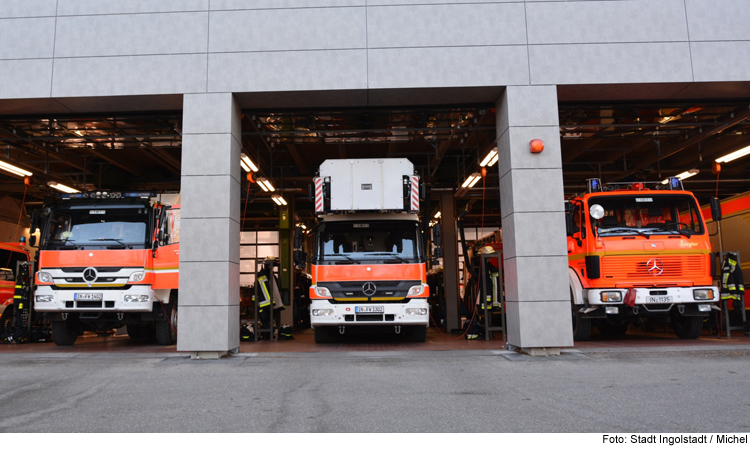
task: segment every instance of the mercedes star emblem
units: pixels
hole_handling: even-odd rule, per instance
[[[90,283],[94,282],[97,278],[97,272],[95,268],[91,267],[87,268],[83,271],[83,277],[84,281]]]
[[[373,296],[376,292],[377,289],[375,284],[371,282],[367,282],[362,286],[362,290],[365,295],[369,297]]]
[[[660,260],[655,258],[651,259],[647,262],[647,269],[648,273],[655,276],[659,275],[663,272],[664,268],[663,262]]]

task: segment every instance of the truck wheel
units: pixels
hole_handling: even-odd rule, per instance
[[[583,318],[578,310],[581,307],[574,303],[574,299],[572,290],[570,294],[571,298],[571,308],[574,340],[579,341],[584,341],[588,340],[591,332],[591,319]]]
[[[126,327],[128,335],[131,339],[138,340],[148,340],[153,339],[156,333],[154,325],[145,325],[127,324]]]
[[[170,302],[164,306],[166,317],[170,320],[155,321],[155,331],[158,344],[166,346],[175,344],[177,340],[178,317],[177,306],[177,297],[173,295],[170,298]],[[161,305],[159,305],[158,309],[162,309]]]
[[[323,343],[327,343],[331,341],[331,330],[327,327],[319,326],[314,328],[314,336],[315,342],[319,344]]]
[[[605,320],[597,325],[599,330],[603,335],[608,336],[622,336],[626,334],[629,328],[629,323],[619,324],[621,325],[611,324]]]
[[[409,333],[408,338],[410,342],[417,342],[422,343],[426,341],[427,330],[427,326],[414,326]]]
[[[12,319],[13,309],[8,306],[7,305],[5,309],[0,317],[0,337],[4,337],[6,333],[12,326]]]
[[[673,330],[678,337],[682,339],[695,339],[700,336],[703,326],[703,317],[697,316],[676,316],[672,318]]]
[[[56,345],[61,346],[69,346],[74,344],[78,335],[78,330],[77,325],[72,321],[65,320],[61,321],[52,321],[51,324],[52,336]]]

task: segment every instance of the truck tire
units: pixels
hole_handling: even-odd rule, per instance
[[[422,343],[426,341],[427,331],[427,326],[416,326],[412,328],[410,332],[409,331],[408,340],[411,342],[415,342]]]
[[[610,323],[603,319],[597,326],[602,335],[615,337],[618,336],[622,336],[626,334],[629,328],[629,324],[627,323],[622,324],[618,325]]]
[[[177,297],[173,293],[168,304],[163,306],[167,320],[155,321],[155,331],[158,345],[167,346],[176,344],[177,338],[178,319],[177,304]],[[158,310],[162,308],[162,304],[159,304]]]
[[[12,327],[13,319],[13,310],[10,306],[6,306],[0,318],[0,337],[4,337],[7,331]]]
[[[127,324],[126,327],[128,335],[131,339],[138,340],[149,340],[154,338],[156,333],[154,325],[149,325]]]
[[[573,336],[575,341],[584,341],[588,340],[591,332],[591,319],[585,318],[582,317],[580,312],[578,312],[580,306],[575,304],[572,290],[570,293],[573,330]]]
[[[77,326],[73,321],[67,320],[63,320],[61,321],[52,321],[51,324],[52,337],[56,345],[61,346],[69,346],[74,344],[78,335],[78,330]]]
[[[703,326],[703,317],[697,316],[676,316],[672,318],[672,324],[675,334],[681,339],[696,339],[700,336]]]
[[[314,333],[314,338],[316,343],[319,344],[331,342],[331,332],[329,327],[318,326],[313,329]]]

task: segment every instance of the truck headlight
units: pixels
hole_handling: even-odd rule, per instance
[[[405,310],[405,314],[408,315],[426,315],[427,313],[427,308],[406,308]]]
[[[330,298],[332,297],[330,290],[328,289],[329,288],[316,286],[315,288],[315,292],[317,296]]]
[[[40,283],[52,283],[53,280],[51,274],[50,274],[46,272],[41,272],[41,271],[37,273],[37,278]]]
[[[714,296],[713,289],[696,289],[694,290],[693,291],[693,295],[695,300],[713,300]]]
[[[333,309],[313,309],[312,312],[313,316],[331,316],[335,313]]]
[[[605,291],[600,294],[602,303],[603,302],[622,302],[622,293],[619,291]]]
[[[138,271],[133,273],[129,276],[128,282],[139,282],[143,280],[145,276],[145,271]]]
[[[421,285],[417,285],[410,287],[407,293],[407,297],[419,296],[420,295],[424,292],[425,285],[423,284],[419,284]]]
[[[149,299],[149,295],[125,295],[123,299],[127,302],[148,302],[150,298]]]
[[[35,297],[35,301],[38,302],[52,302],[54,298],[53,295],[36,295]]]

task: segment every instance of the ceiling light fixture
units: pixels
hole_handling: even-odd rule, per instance
[[[727,163],[731,161],[744,156],[750,154],[750,146],[746,147],[738,150],[715,160],[717,164],[718,163]]]
[[[487,154],[480,164],[481,167],[485,167],[487,166],[492,167],[498,160],[498,151],[497,147],[495,147]]]
[[[275,189],[269,180],[265,179],[261,179],[260,182],[264,184],[266,188],[266,191],[271,191],[271,192],[275,191]]]
[[[272,199],[277,205],[282,206],[286,206],[287,204],[287,202],[282,196],[278,195],[274,195],[273,194]]]
[[[435,213],[434,218],[437,219],[441,217],[441,211],[437,211],[439,212]]]
[[[47,183],[48,186],[65,193],[76,193],[80,192],[80,191],[71,187],[52,181],[51,181]]]
[[[32,176],[33,173],[5,162],[0,161],[0,169],[1,169],[21,177]]]
[[[253,171],[254,172],[258,172],[258,168],[246,154],[242,153],[241,156],[241,165],[243,169],[247,172]]]
[[[256,182],[261,188],[264,192],[269,192],[269,190],[267,186],[264,184],[265,180],[261,178],[259,178]]]
[[[479,173],[474,173],[469,176],[466,179],[461,186],[461,188],[472,188],[481,178],[481,174]]]
[[[679,174],[675,176],[677,178],[681,180],[691,177],[698,174],[701,171],[697,169],[693,169],[686,171]],[[668,184],[669,180],[670,179],[666,179],[661,182],[663,184]]]

